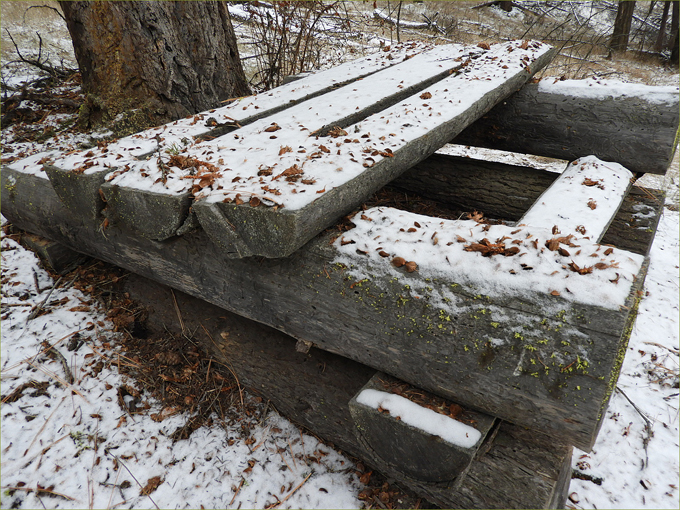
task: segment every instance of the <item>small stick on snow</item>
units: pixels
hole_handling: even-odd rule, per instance
[[[31,443],[24,453],[23,457],[24,456],[26,455],[45,428],[47,424],[56,412],[59,407],[63,402],[66,398],[66,396],[64,396],[61,401],[57,404],[52,412],[33,439]]]
[[[139,486],[141,490],[142,489],[144,488],[141,484],[126,465],[125,463],[121,461],[119,457],[111,453],[105,449],[106,454],[111,456],[116,459],[117,462],[121,464],[135,481]],[[155,507],[157,510],[161,510],[158,506],[154,501],[149,494],[146,494],[146,495]]]
[[[47,295],[44,299],[36,308],[32,310],[27,319],[27,322],[37,317],[38,313],[42,310],[45,305],[53,292],[62,280],[63,276],[62,275],[55,283],[52,287]]]
[[[269,509],[273,508],[276,508],[283,503],[293,495],[296,491],[302,487],[311,476],[313,472],[310,472],[304,480],[296,487],[283,499],[275,504],[271,506],[265,507]]]
[[[74,498],[61,493],[42,488],[36,488],[24,487],[9,486],[5,487],[2,487],[3,490],[12,491],[18,490],[27,492],[28,493],[32,492],[36,492],[36,495],[42,493],[63,498],[67,500],[74,501],[81,503]]]
[[[643,440],[643,445],[645,452],[645,462],[644,467],[648,466],[648,445],[650,441],[653,434],[652,426],[652,422],[638,406],[634,403],[632,401],[620,387],[616,386],[616,390],[623,395],[626,399],[633,407],[636,411],[643,419],[645,423],[645,427],[644,427],[646,434]]]

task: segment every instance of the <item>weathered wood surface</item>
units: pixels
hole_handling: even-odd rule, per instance
[[[572,162],[519,220],[518,224],[553,229],[554,232],[575,233],[579,231],[596,242],[600,241],[619,209],[632,184],[633,174],[617,163],[606,163],[594,157],[584,157]]]
[[[635,173],[665,174],[674,155],[679,119],[677,91],[674,99],[655,99],[654,87],[646,87],[645,92],[638,97],[625,96],[602,98],[573,96],[571,89],[560,90],[558,83],[547,92],[541,90],[540,84],[528,84],[496,107],[454,139],[452,143],[477,146],[569,160],[593,154],[604,161],[617,162]],[[603,94],[607,94],[607,86],[591,83],[590,91],[599,88]]]
[[[426,390],[520,425],[544,431],[587,450],[592,446],[624,355],[637,301],[635,290],[642,285],[644,271],[627,301],[627,309],[619,311],[570,303],[557,296],[552,302],[553,313],[544,315],[544,297],[537,301],[512,297],[492,300],[457,288],[449,290],[451,282],[423,282],[415,273],[407,275],[407,280],[374,278],[371,282],[357,285],[340,265],[332,264],[338,252],[329,244],[331,233],[323,234],[287,259],[228,259],[200,230],[162,243],[149,240],[114,226],[102,231],[99,225],[73,216],[60,202],[47,179],[5,170],[2,174],[2,212],[16,226],[63,243],[78,251],[106,260],[278,329],[294,337],[377,368]],[[411,299],[404,283],[441,293],[452,292],[465,313],[445,317],[425,299]],[[527,341],[536,350],[546,369],[525,349]],[[491,345],[484,338],[499,338],[501,345]],[[562,363],[551,360],[551,352],[560,356]]]
[[[279,412],[345,451],[364,460],[367,464],[443,508],[564,508],[571,476],[571,447],[560,443],[549,437],[505,422],[499,422],[485,441],[466,474],[449,483],[428,483],[416,480],[395,469],[380,465],[358,441],[353,430],[355,426],[349,410],[349,401],[376,372],[372,368],[315,348],[305,354],[295,351],[295,340],[278,331],[231,313],[181,292],[174,292],[186,327],[198,331],[197,338],[206,350],[235,370],[241,383],[270,399]],[[125,281],[125,290],[150,309],[148,324],[153,331],[182,333],[177,321],[174,302],[169,288],[136,275],[130,275]],[[202,326],[206,326],[212,340],[204,332]]]
[[[485,48],[459,45],[440,46],[350,84],[286,109],[208,142],[175,148],[183,162],[161,161],[160,141],[151,149],[157,152],[145,162],[123,165],[109,148],[102,156],[92,151],[84,168],[84,179],[107,161],[112,175],[100,186],[107,202],[106,215],[111,223],[119,222],[154,240],[165,240],[182,230],[191,209],[206,232],[232,258],[258,255],[272,258],[286,256],[365,200],[368,196],[414,164],[421,161],[519,87],[550,61],[555,50],[538,42],[516,41]],[[48,173],[54,178],[70,168],[70,157],[52,163]],[[98,197],[90,196],[88,210],[100,202]],[[67,199],[64,186],[55,187]],[[139,135],[147,142],[154,142],[145,135]]]
[[[410,169],[389,185],[406,193],[416,193],[424,198],[439,202],[455,210],[468,211],[479,210],[486,216],[507,221],[518,221],[547,188],[552,184],[559,174],[532,168],[510,165],[501,163],[447,155],[437,153]],[[630,192],[624,199],[620,209],[601,241],[637,254],[647,255],[656,231],[664,201],[663,193],[656,190],[643,189],[633,186]]]
[[[439,436],[431,434],[419,427],[406,424],[403,416],[396,418],[388,412],[382,412],[361,402],[361,395],[364,390],[373,390],[385,393],[393,393],[391,387],[402,382],[378,371],[357,393],[348,404],[355,424],[354,429],[358,440],[372,455],[374,461],[382,471],[381,466],[388,465],[418,480],[433,482],[449,482],[465,473],[496,421],[494,417],[458,407],[458,415],[454,418],[460,423],[473,429],[470,433],[479,432],[479,438],[474,445],[463,446],[449,441]],[[416,388],[420,397],[428,399],[433,396]],[[448,411],[453,402],[446,402],[444,411]],[[423,403],[414,403],[421,408]],[[409,398],[408,394],[403,398]]]

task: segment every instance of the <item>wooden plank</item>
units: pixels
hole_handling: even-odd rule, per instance
[[[596,242],[600,241],[619,209],[632,184],[634,174],[617,163],[606,163],[592,156],[573,161],[566,169],[537,200],[521,218],[517,224],[548,229],[552,229],[553,234],[562,233],[566,235],[578,232]]]
[[[424,198],[436,201],[452,209],[463,212],[482,211],[485,216],[506,221],[517,222],[530,207],[560,174],[532,168],[436,153],[395,179],[390,186],[407,194],[416,193]],[[622,206],[601,241],[631,252],[647,256],[655,233],[664,201],[662,192],[634,187],[623,201]]]
[[[357,439],[371,454],[372,462],[379,467],[385,465],[390,466],[417,480],[433,482],[450,482],[466,472],[495,422],[495,417],[465,409],[451,401],[443,401],[424,391],[407,385],[379,371],[354,395],[349,403]],[[434,405],[447,413],[442,415],[433,409]]]
[[[553,78],[545,78],[538,84],[528,84],[496,107],[454,139],[452,143],[476,146],[556,158],[570,161],[588,155],[595,155],[600,159],[619,163],[634,173],[646,173],[665,174],[673,158],[679,121],[678,96],[677,88],[636,85],[636,92],[628,88],[624,96],[611,85],[599,83],[593,80],[584,80],[552,83]]]
[[[36,163],[45,156],[52,159],[45,169],[57,192],[66,205],[82,215],[97,217],[104,206],[98,192],[106,174],[118,168],[131,167],[155,154],[164,155],[175,153],[198,140],[213,138],[247,125],[255,121],[363,78],[433,48],[430,44],[412,43],[394,45],[389,49],[310,75],[294,84],[286,84],[265,93],[235,99],[225,106],[195,115],[94,147],[68,154],[59,154],[54,151],[49,151],[37,158],[28,158],[10,167],[18,168],[27,164],[35,166],[37,172],[43,168]],[[174,221],[181,225],[188,214],[184,207],[182,219]]]
[[[176,234],[186,221],[192,192],[199,199],[191,207],[212,239],[234,257],[257,255],[272,257],[286,256],[404,170],[424,158],[522,84],[552,58],[553,50],[541,43],[524,41],[495,45],[489,49],[456,45],[435,48],[352,84],[311,99],[239,129],[237,133],[178,150],[177,161],[158,153],[149,159],[113,171],[102,186],[107,202],[107,218],[128,224],[147,237],[160,240]],[[117,164],[110,148],[103,159],[93,153],[84,174],[90,175],[95,165]],[[62,165],[54,163],[48,168],[56,184]],[[308,136],[311,132],[321,136],[327,132],[331,135],[320,140]],[[328,130],[336,125],[349,131]]]
[[[453,483],[429,483],[413,479],[394,468],[379,468],[371,455],[356,438],[348,402],[376,372],[369,367],[315,348],[305,354],[295,351],[295,340],[274,329],[253,322],[180,292],[174,292],[187,328],[197,331],[197,340],[220,361],[233,367],[242,383],[269,399],[279,412],[347,452],[364,460],[367,464],[443,508],[563,508],[567,497],[571,471],[571,448],[546,436],[505,422],[499,423],[483,444],[480,453],[471,464],[467,475],[460,477]],[[152,331],[182,333],[176,318],[173,298],[168,288],[132,274],[125,281],[125,291],[148,307],[150,312],[147,324]],[[203,325],[211,335],[204,335]]]
[[[460,276],[438,276],[434,273],[446,265],[416,259],[420,270],[410,274],[393,268],[388,259],[355,253],[354,262],[340,264],[341,238],[331,247],[332,233],[325,233],[287,259],[229,259],[200,230],[162,243],[150,241],[114,225],[103,231],[68,212],[45,179],[2,169],[2,213],[16,225],[102,259],[107,260],[285,332],[294,337],[377,368],[441,396],[527,427],[547,431],[586,450],[592,446],[625,352],[646,267],[641,258],[616,250],[605,256],[620,261],[618,283],[607,282],[608,268],[588,274],[569,273],[573,293],[550,297],[549,288],[564,284],[562,277],[499,295]],[[502,225],[485,232],[484,226],[462,223],[464,230],[453,231],[473,240],[480,236],[501,237]],[[419,237],[423,237],[435,248],[429,229],[439,230],[439,244],[448,244],[438,220],[422,219]],[[618,288],[622,309],[614,299],[606,309],[601,291],[608,286]],[[473,267],[477,273],[504,260],[492,257],[476,257]],[[586,256],[598,249],[584,240],[577,239]],[[365,211],[374,227],[385,213]],[[359,230],[344,233],[346,239],[353,235],[360,241]],[[531,272],[520,270],[522,280]],[[582,268],[580,258],[573,259]]]

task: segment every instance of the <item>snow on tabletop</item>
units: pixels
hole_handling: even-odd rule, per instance
[[[237,131],[191,148],[181,154],[180,167],[172,165],[168,171],[187,181],[187,191],[193,186],[195,197],[213,202],[224,201],[238,204],[253,199],[252,205],[284,206],[291,210],[297,210],[313,202],[322,194],[351,180],[386,158],[392,157],[399,149],[466,112],[474,103],[515,75],[525,72],[535,59],[550,50],[549,46],[533,41],[515,41],[494,45],[489,49],[457,45],[441,46],[379,73],[251,124]],[[391,107],[343,129],[331,130],[330,136],[316,138],[309,135],[315,130],[382,98],[389,83],[404,87],[419,80],[425,74],[460,65],[463,69],[460,74],[455,73]],[[156,160],[152,159],[132,172],[113,172],[111,183],[166,193]]]
[[[151,153],[158,152],[167,164],[170,156],[196,143],[194,138],[208,133],[218,125],[243,122],[254,115],[259,115],[271,110],[284,107],[292,101],[297,101],[334,85],[358,78],[396,64],[405,58],[432,49],[432,44],[411,42],[395,45],[369,56],[345,63],[331,69],[312,74],[305,78],[276,88],[270,91],[238,99],[225,106],[185,118],[104,144],[95,148],[71,152],[54,158],[50,163],[62,169],[80,171],[89,174],[129,166],[134,171]],[[42,172],[42,163],[29,171],[38,174]],[[170,191],[177,191],[177,186],[169,186]]]
[[[599,240],[617,212],[633,177],[631,172],[619,164],[601,161],[593,155],[574,160],[555,182],[545,191],[517,223],[549,229],[555,228],[564,233],[572,233],[579,232],[595,240]]]
[[[594,99],[618,98],[629,97],[643,99],[651,103],[664,104],[678,104],[680,87],[676,86],[653,86],[636,83],[630,83],[614,80],[606,80],[593,77],[591,79],[581,80],[564,80],[545,78],[539,82],[539,92]]]
[[[357,397],[357,402],[376,410],[380,408],[386,410],[394,417],[399,417],[401,421],[408,425],[422,430],[428,433],[439,437],[452,444],[465,448],[471,448],[481,439],[481,432],[470,426],[427,408],[421,406],[399,395],[371,389],[365,389]]]
[[[624,305],[645,257],[618,249],[597,244],[585,236],[573,233],[553,234],[551,230],[534,227],[512,227],[504,225],[487,225],[471,220],[445,220],[385,207],[375,207],[355,215],[352,221],[356,226],[339,237],[334,244],[339,253],[335,261],[356,266],[357,278],[374,273],[400,278],[408,271],[418,269],[419,279],[436,278],[463,286],[471,293],[500,297],[514,296],[527,298],[549,294],[577,303],[615,309]],[[415,264],[394,267],[404,262]]]
[[[53,290],[45,313],[30,321],[26,320],[33,307],[46,299],[54,283],[35,255],[9,238],[2,237],[2,340],[0,347],[2,405],[1,410],[2,491],[0,499],[1,508],[266,508],[287,497],[284,508],[360,508],[357,496],[362,487],[355,474],[352,462],[272,411],[250,423],[252,445],[240,429],[246,421],[223,422],[213,414],[213,425],[199,428],[186,440],[173,441],[169,436],[191,418],[186,414],[173,414],[173,410],[143,393],[141,399],[152,407],[130,416],[118,406],[118,387],[136,384],[118,371],[117,364],[124,357],[116,346],[121,340],[97,301],[65,284]],[[75,379],[71,386],[61,386],[56,378],[65,379],[62,364],[41,354],[44,339],[65,356]],[[77,331],[84,342],[77,350],[67,351],[67,343]],[[158,476],[157,487],[149,496],[141,495],[141,488]],[[21,385],[31,384],[16,401],[6,398]],[[50,492],[35,492],[39,486]],[[41,290],[36,290],[34,275]]]
[[[470,49],[460,45],[436,47],[382,71],[249,124],[232,133],[219,137],[212,141],[198,144],[181,151],[165,163],[170,169],[170,173],[183,180],[186,190],[191,189],[194,179],[191,172],[195,172],[195,162],[200,162],[199,173],[209,175],[195,180],[199,189],[203,180],[210,189],[220,188],[236,191],[231,196],[242,193],[248,198],[255,196],[272,200],[278,191],[262,190],[265,174],[281,167],[277,175],[296,164],[303,165],[303,160],[317,153],[323,154],[325,150],[319,148],[324,142],[310,144],[310,134],[326,125],[336,124],[342,119],[374,104],[386,95],[398,93],[402,88],[408,88],[421,82],[429,76],[439,74],[456,65],[453,59],[469,53]],[[156,157],[126,170],[119,170],[107,176],[107,180],[116,185],[165,193]],[[233,180],[255,180],[254,184],[250,182],[233,184]],[[287,183],[295,188],[294,174]],[[309,154],[303,159],[299,150],[306,150]],[[324,186],[304,190],[313,193]],[[303,188],[309,185],[304,177]],[[275,180],[271,189],[277,189]],[[270,182],[276,177],[269,174]],[[223,172],[228,172],[220,179]]]

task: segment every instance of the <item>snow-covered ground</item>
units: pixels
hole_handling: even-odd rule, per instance
[[[117,370],[120,352],[113,326],[95,300],[63,284],[49,295],[55,283],[32,253],[2,234],[2,337],[0,357],[2,398],[0,435],[1,508],[263,508],[268,507],[359,508],[366,504],[358,497],[364,487],[351,460],[301,431],[270,409],[250,421],[251,435],[244,439],[238,419],[199,428],[188,439],[174,442],[167,435],[188,420],[186,415],[174,414],[159,422],[151,418],[165,409],[161,403],[148,398],[146,411],[131,416],[118,402],[118,388],[135,384]],[[678,156],[667,178],[645,177],[645,186],[666,188],[670,200],[663,214],[652,249],[645,290],[621,375],[592,453],[574,452],[573,467],[581,478],[572,479],[567,505],[574,508],[678,508],[678,465],[679,283]],[[47,138],[41,143],[18,142],[10,130],[2,130],[3,156],[6,148],[28,155],[52,148],[68,149],[88,137]],[[67,383],[63,364],[43,353],[45,340],[63,354],[75,381]],[[32,75],[24,67],[3,68],[3,76],[14,85]],[[86,341],[75,351],[66,348],[76,331]],[[47,299],[47,313],[29,320],[32,309]],[[529,157],[519,156],[525,165]]]

